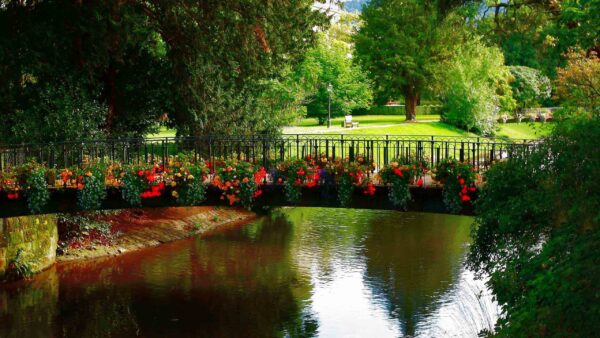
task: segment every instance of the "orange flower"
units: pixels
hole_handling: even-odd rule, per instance
[[[250,180],[246,177],[244,177],[242,181],[244,183],[248,183],[249,181]]]

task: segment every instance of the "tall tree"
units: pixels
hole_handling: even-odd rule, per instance
[[[416,120],[416,107],[421,96],[433,78],[433,73],[436,65],[449,57],[450,51],[448,47],[457,42],[464,25],[464,19],[454,15],[452,10],[461,4],[457,1],[387,0],[373,0],[363,9],[362,18],[364,22],[355,37],[357,58],[372,75],[377,90],[391,97],[403,96],[405,99],[407,120]]]

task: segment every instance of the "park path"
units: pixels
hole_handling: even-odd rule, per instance
[[[406,122],[394,124],[377,125],[353,128],[336,127],[321,129],[312,129],[313,127],[309,127],[310,129],[306,131],[302,131],[309,128],[301,127],[283,127],[283,134],[321,134],[337,132],[342,132],[354,130],[377,129],[395,127],[410,124]],[[420,120],[409,123],[427,123],[438,122],[441,120]]]

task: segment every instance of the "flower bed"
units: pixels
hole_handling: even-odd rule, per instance
[[[184,154],[169,157],[168,163],[150,163],[138,165],[122,165],[118,163],[89,163],[84,166],[61,169],[49,169],[33,162],[0,174],[0,194],[10,200],[25,199],[32,214],[42,212],[49,201],[49,189],[72,189],[77,191],[77,205],[80,210],[100,209],[110,187],[119,189],[123,200],[131,206],[141,206],[144,199],[163,198],[171,199],[179,205],[186,206],[198,205],[205,201],[209,186],[217,189],[224,204],[235,205],[251,208],[257,198],[261,196],[264,184],[282,185],[288,202],[294,204],[300,201],[303,188],[313,188],[319,186],[327,192],[336,193],[339,206],[348,206],[359,192],[366,199],[375,195],[378,185],[389,187],[388,197],[394,208],[405,209],[412,198],[409,187],[422,187],[425,175],[430,174],[436,180],[444,184],[443,196],[447,209],[452,212],[459,212],[465,203],[470,203],[477,190],[475,183],[477,172],[468,164],[451,160],[443,161],[433,170],[426,161],[403,163],[395,160],[377,172],[372,162],[359,155],[354,160],[326,157],[297,159],[272,163],[269,170],[253,163],[242,161],[232,161],[196,162]]]

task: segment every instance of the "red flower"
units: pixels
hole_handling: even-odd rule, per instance
[[[424,186],[423,185],[424,182],[422,177],[420,177],[416,184],[418,187]]]
[[[137,174],[138,174],[139,177],[142,177],[144,174],[145,173],[141,170],[139,170]]]
[[[256,198],[260,196],[260,194],[261,196],[263,192],[262,190],[258,190],[254,193],[253,197]]]
[[[296,179],[294,182],[295,185],[301,185],[301,180],[300,179]]]
[[[469,186],[469,191],[472,192],[476,192],[477,188],[475,186],[471,186],[470,188]]]
[[[463,178],[462,177],[459,181],[459,183],[460,185],[464,185],[465,182]]]
[[[396,175],[400,177],[403,177],[403,175],[402,171],[398,168],[394,168],[393,170]]]
[[[464,195],[465,194],[467,193],[467,187],[465,186],[464,185],[461,191]]]
[[[376,189],[372,183],[368,183],[364,191],[364,193],[365,195],[374,196]]]
[[[463,196],[462,194],[462,198],[461,196],[463,202],[466,202],[471,200],[470,196],[466,194],[464,194]]]
[[[301,167],[296,173],[297,175],[302,176],[306,173],[304,171]]]
[[[264,167],[261,167],[259,171],[254,174],[254,179],[256,184],[261,184],[266,176],[266,171]]]

